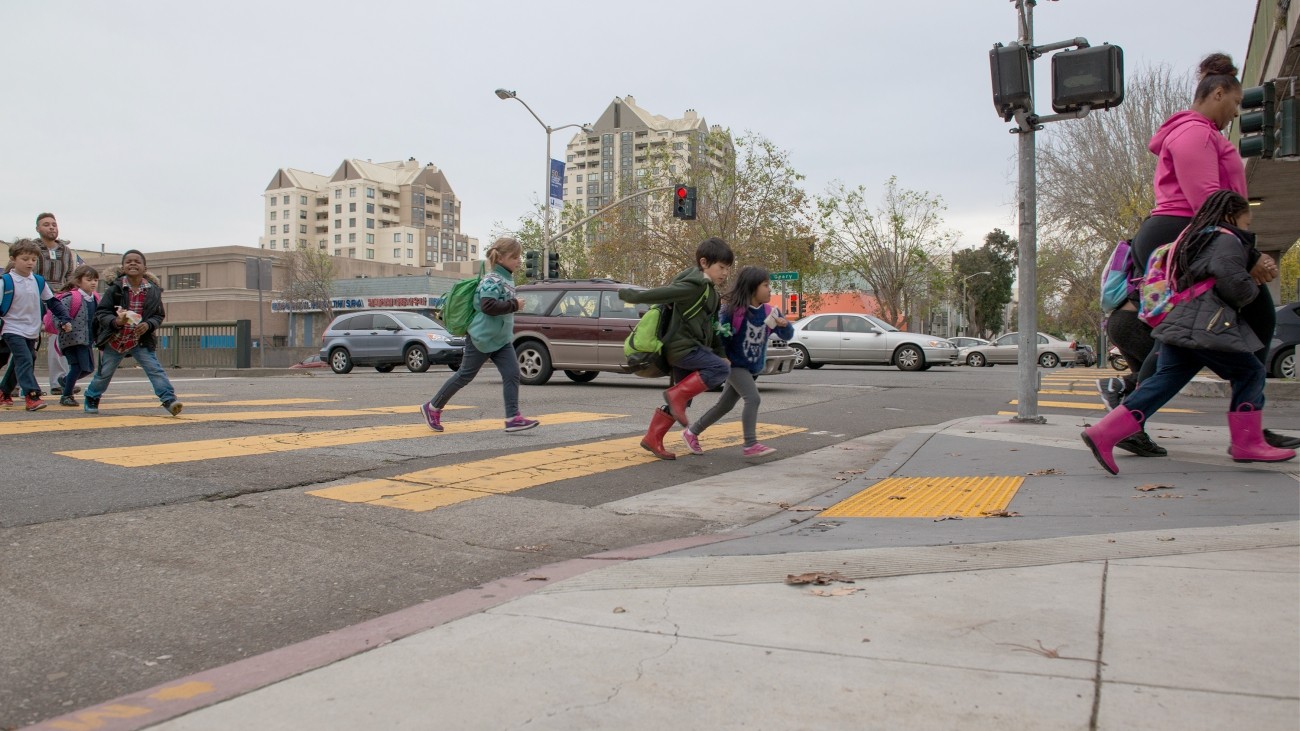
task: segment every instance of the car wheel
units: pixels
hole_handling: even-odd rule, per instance
[[[988,363],[983,353],[975,352],[968,354],[966,361],[968,366],[976,368],[983,367]]]
[[[807,350],[801,345],[795,344],[791,346],[795,353],[793,368],[797,369],[802,369],[808,366],[810,362]]]
[[[1038,362],[1042,366],[1046,368],[1054,368],[1060,365],[1060,358],[1054,353],[1048,352],[1041,355]]]
[[[384,365],[378,365],[374,366],[375,370],[381,373],[387,373],[391,372],[396,368],[395,364],[386,364]]]
[[[1278,377],[1289,379],[1295,379],[1296,375],[1295,366],[1295,349],[1292,347],[1282,352],[1274,361],[1274,374]]]
[[[1117,371],[1129,371],[1127,361],[1123,356],[1117,355],[1111,355],[1108,359],[1111,368]]]
[[[517,356],[522,384],[531,386],[536,385],[543,385],[549,381],[553,373],[550,356],[545,347],[536,341],[530,341],[516,347]]]
[[[920,370],[925,364],[924,355],[920,349],[912,345],[905,345],[896,350],[894,358],[895,364],[900,370],[907,371],[913,371]]]
[[[587,371],[565,370],[564,373],[569,379],[577,383],[584,383],[589,382],[595,379],[599,372],[597,371]]]
[[[343,348],[337,348],[329,353],[329,363],[332,370],[338,374],[348,374],[353,368],[353,362],[347,350]]]
[[[422,345],[412,344],[404,351],[403,358],[406,366],[410,372],[417,373],[422,373],[427,371],[430,365],[427,352]]]

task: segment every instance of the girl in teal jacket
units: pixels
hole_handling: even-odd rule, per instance
[[[520,375],[516,352],[513,346],[513,314],[523,306],[523,301],[517,297],[512,277],[522,258],[522,245],[514,238],[499,238],[486,250],[486,259],[492,270],[483,276],[474,297],[475,313],[470,321],[461,364],[456,374],[445,382],[434,397],[420,408],[428,426],[435,431],[442,432],[441,411],[454,395],[473,380],[486,360],[491,359],[502,377],[506,432],[518,432],[539,426],[539,421],[526,418],[520,413],[518,402]]]

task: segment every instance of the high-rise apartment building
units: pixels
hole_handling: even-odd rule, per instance
[[[311,246],[336,256],[413,266],[431,266],[443,262],[477,259],[478,240],[461,233],[461,204],[442,171],[431,163],[423,166],[412,157],[406,161],[378,163],[354,159],[344,160],[331,177],[288,168],[278,170],[265,190],[264,229],[258,243],[262,249],[281,250]]]
[[[589,214],[638,189],[637,180],[650,172],[655,152],[667,152],[669,161],[668,175],[683,173],[695,166],[704,165],[719,173],[735,153],[731,139],[720,126],[710,127],[695,110],[687,110],[681,118],[673,119],[653,114],[638,106],[632,96],[615,98],[591,129],[575,136],[566,148],[564,199],[566,206],[572,203]],[[723,133],[719,146],[706,144],[710,133]]]

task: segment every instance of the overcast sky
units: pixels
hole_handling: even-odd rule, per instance
[[[330,175],[345,158],[431,162],[442,168],[463,204],[463,232],[487,240],[496,222],[513,223],[539,199],[545,172],[545,133],[520,104],[495,98],[495,87],[513,89],[551,126],[594,121],[616,96],[632,95],[649,112],[678,118],[688,107],[737,134],[751,129],[786,149],[813,194],[835,179],[877,191],[894,174],[902,186],[943,196],[948,225],[961,233],[962,246],[977,245],[993,226],[1015,231],[1015,140],[992,108],[987,52],[994,42],[1016,39],[1015,7],[1007,0],[865,0],[795,3],[772,0],[664,3],[466,0],[265,2],[17,1],[0,2],[0,24],[6,29],[0,87],[6,108],[0,128],[0,239],[32,234],[38,211],[56,212],[63,236],[82,248],[140,248],[148,252],[232,244],[256,246],[263,224],[263,191],[277,169],[286,166]],[[1037,5],[1035,39],[1040,44],[1079,36],[1123,46],[1128,70],[1155,63],[1189,71],[1207,51],[1224,51],[1243,62],[1256,0],[1061,0]],[[568,130],[555,134],[553,154],[561,160]],[[1045,82],[1037,106],[1051,112]],[[1045,59],[1036,66],[1044,83],[1050,67]]]

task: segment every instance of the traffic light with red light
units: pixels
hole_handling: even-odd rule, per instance
[[[696,187],[679,184],[674,186],[673,213],[674,218],[685,220],[696,220]]]
[[[803,316],[804,312],[804,300],[799,294],[789,294],[788,307],[786,313],[790,318],[798,318]]]

